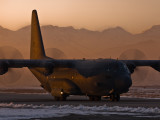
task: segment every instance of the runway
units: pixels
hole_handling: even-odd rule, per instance
[[[137,120],[160,120],[160,98],[138,98],[127,96],[128,97],[125,96],[121,97],[121,101],[119,102],[110,102],[109,100],[103,99],[101,100],[103,101],[89,101],[87,96],[71,96],[66,100],[68,101],[54,101],[54,99],[50,94],[40,91],[42,92],[18,92],[16,89],[16,92],[2,91],[0,93],[0,120],[46,120],[50,119],[67,120],[73,119],[82,120],[101,120],[99,119],[104,120],[104,119],[111,120],[126,120],[130,119]]]

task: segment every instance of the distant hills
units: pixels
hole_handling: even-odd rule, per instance
[[[85,29],[76,29],[70,26],[71,27],[61,27],[49,25],[45,26],[41,26],[41,29],[45,47],[45,49],[51,50],[47,53],[49,53],[53,58],[54,54],[56,59],[57,57],[58,56],[62,56],[59,58],[79,58],[111,58],[109,57],[116,59],[125,51],[131,49],[135,50],[139,50],[145,54],[148,59],[159,59],[160,53],[159,54],[160,48],[160,25],[156,25],[145,31],[139,34],[132,34],[128,32],[121,27],[118,27],[106,29],[100,32],[101,31],[93,31]],[[16,48],[23,54],[24,58],[29,58],[30,48],[30,34],[31,30],[29,29],[32,27],[28,26],[24,27],[15,31],[10,30],[2,27],[0,25],[0,47],[3,46],[11,46]],[[160,86],[160,73],[157,72],[151,69],[148,70],[152,71],[148,73],[148,75],[149,73],[146,84],[144,80],[139,80],[139,82],[138,83],[134,83],[134,85],[157,85],[157,82]],[[56,53],[54,52],[52,56],[52,49],[53,50],[59,51]],[[59,52],[61,55],[57,55]],[[150,77],[154,75],[156,77]],[[151,81],[151,78],[155,80]],[[134,59],[132,58],[127,58],[130,59]],[[34,84],[37,85],[37,82]]]
[[[45,26],[41,26],[45,47],[46,48],[56,48],[65,51],[66,56],[68,56],[68,58],[82,58],[86,57],[87,58],[108,57],[112,56],[114,57],[118,57],[116,53],[116,56],[112,54],[111,50],[109,55],[107,51],[107,50],[112,48],[116,49],[121,47],[126,49],[128,45],[134,45],[134,47],[137,43],[143,44],[141,43],[146,44],[145,42],[151,41],[154,42],[159,42],[160,40],[160,25],[156,25],[140,34],[132,34],[120,27],[111,28],[103,30],[102,32],[96,31],[92,31],[85,29],[76,29],[72,27],[61,27],[49,25]],[[1,46],[8,45],[14,46],[26,54],[25,58],[29,57],[30,37],[30,26],[26,26],[16,31],[11,31],[11,30],[0,27],[0,38]],[[107,54],[103,54],[100,52],[107,52]]]

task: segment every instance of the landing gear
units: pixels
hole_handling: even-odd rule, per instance
[[[90,101],[100,101],[101,100],[101,96],[88,96]]]
[[[56,88],[52,90],[51,95],[54,96],[54,100],[57,101],[66,101],[66,99],[69,95],[65,93],[63,89],[59,89],[57,88],[56,90]]]
[[[66,98],[66,96],[62,96],[60,97],[54,96],[55,101],[66,101],[67,96]]]
[[[120,101],[120,94],[114,93],[115,94],[111,94],[110,97],[110,101]]]

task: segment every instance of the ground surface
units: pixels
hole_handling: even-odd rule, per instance
[[[160,120],[160,99],[158,96],[159,92],[159,88],[144,88],[140,87],[138,88],[134,88],[131,90],[133,94],[131,96],[131,92],[128,93],[123,95],[120,102],[110,102],[109,100],[103,99],[101,100],[103,101],[89,101],[87,96],[70,96],[67,101],[54,101],[54,99],[50,94],[46,93],[42,90],[37,89],[33,90],[29,89],[19,90],[20,89],[8,90],[0,90],[0,120],[30,120],[28,119],[35,120],[68,120],[72,119],[77,120],[113,120],[129,120],[127,119],[136,120]],[[136,97],[138,96],[139,98]]]

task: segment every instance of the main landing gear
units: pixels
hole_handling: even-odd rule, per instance
[[[116,93],[112,94],[110,96],[110,101],[120,101],[120,94]]]
[[[100,101],[101,100],[101,96],[88,96],[90,101]]]
[[[66,101],[67,96],[62,96],[60,97],[54,96],[55,101]]]

